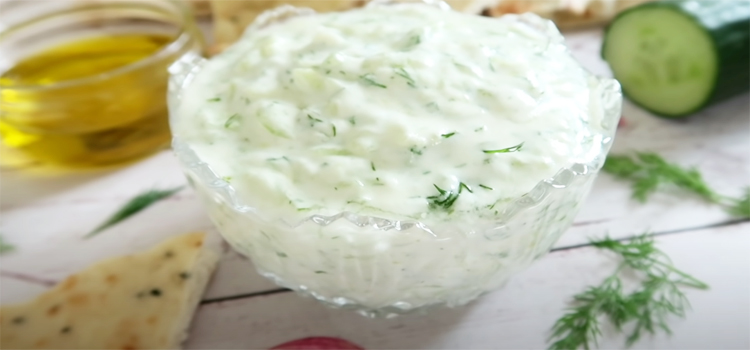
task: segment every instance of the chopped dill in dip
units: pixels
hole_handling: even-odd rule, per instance
[[[260,29],[250,29],[234,46],[203,64],[181,93],[179,105],[171,107],[175,144],[188,146],[220,178],[230,179],[240,209],[208,183],[204,172],[190,168],[196,163],[177,151],[220,232],[237,250],[251,257],[259,271],[276,282],[336,306],[352,306],[369,315],[390,315],[433,304],[459,305],[501,285],[510,275],[546,252],[571,223],[594,178],[599,162],[607,151],[619,114],[620,90],[612,80],[601,80],[587,73],[570,55],[560,34],[550,22],[531,15],[484,18],[417,4],[371,4],[360,10],[293,17]],[[562,182],[548,181],[562,169],[568,170]],[[508,205],[529,192],[525,206]],[[512,218],[500,224],[507,211],[519,209]]]
[[[602,112],[594,100],[600,93],[590,87],[589,75],[570,56],[559,33],[549,24],[540,20],[541,30],[515,17],[494,19],[471,16],[415,4],[405,4],[295,18],[246,35],[230,49],[209,61],[186,91],[181,112],[192,116],[181,120],[174,131],[222,176],[231,176],[233,185],[247,202],[266,212],[284,217],[306,207],[325,216],[345,211],[375,215],[397,214],[408,219],[440,214],[429,201],[436,187],[458,194],[460,184],[491,187],[493,191],[463,191],[452,205],[454,215],[493,215],[484,208],[528,192],[535,184],[574,162],[583,162],[598,141],[595,137]]]

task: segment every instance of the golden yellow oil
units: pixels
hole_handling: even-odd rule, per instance
[[[0,165],[12,167],[22,166],[32,163],[49,163],[71,167],[85,167],[116,163],[147,154],[167,144],[170,138],[167,116],[166,97],[169,64],[178,58],[179,52],[170,53],[163,49],[175,38],[159,34],[138,33],[134,34],[111,35],[75,40],[46,50],[22,60],[0,76]]]

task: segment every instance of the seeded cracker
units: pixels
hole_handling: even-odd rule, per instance
[[[174,237],[145,252],[103,261],[73,275],[29,303],[0,307],[0,347],[7,349],[41,348],[64,349],[176,349],[187,336],[188,326],[209,278],[216,265],[219,255],[214,244],[210,244],[205,233],[194,233]]]

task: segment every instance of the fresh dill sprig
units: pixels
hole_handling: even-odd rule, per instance
[[[624,332],[624,326],[629,325],[626,346],[632,345],[645,333],[654,334],[660,330],[670,334],[670,329],[666,322],[669,316],[684,317],[689,305],[682,288],[689,287],[700,289],[708,289],[708,285],[675,268],[667,256],[655,246],[654,239],[644,234],[636,237],[627,242],[620,242],[607,237],[601,240],[591,241],[592,246],[616,253],[622,260],[616,271],[599,285],[591,287],[573,297],[573,306],[553,325],[550,340],[555,340],[548,349],[590,349],[597,345],[597,341],[601,334],[601,319],[608,319],[618,332]],[[640,285],[633,292],[625,293],[620,275],[627,271],[641,279]]]
[[[410,37],[409,37],[407,41],[404,49],[406,50],[410,50],[412,49],[421,43],[421,37],[419,34],[415,34]]]
[[[183,189],[184,185],[178,187],[166,190],[152,190],[142,193],[131,199],[95,229],[86,235],[84,238],[89,238],[114,225],[145,209],[155,203],[163,199],[167,198]]]
[[[444,190],[437,186],[438,185],[432,184],[438,190],[438,195],[428,196],[427,198],[429,205],[429,209],[437,209],[448,210],[454,203],[458,198],[461,190],[460,186],[458,192],[448,191]]]
[[[429,111],[434,112],[440,111],[439,105],[435,102],[431,102],[425,105],[425,106]]]
[[[2,254],[10,252],[15,250],[15,247],[12,245],[6,242],[2,236],[0,236],[0,254]]]
[[[429,205],[429,209],[439,209],[447,211],[451,208],[462,192],[463,189],[465,189],[471,193],[474,193],[469,186],[461,182],[458,187],[458,189],[456,192],[452,191],[447,191],[442,189],[433,183],[433,185],[438,191],[438,195],[428,196],[427,198]]]
[[[395,73],[400,76],[406,80],[408,85],[412,87],[416,87],[416,83],[415,82],[408,72],[402,67],[398,67],[394,69]]]
[[[739,217],[744,218],[750,218],[750,187],[746,187],[744,190],[744,193],[741,197],[737,198],[730,199],[730,203],[726,209],[730,215]]]
[[[523,142],[517,145],[501,149],[495,150],[483,150],[483,152],[487,154],[502,153],[507,153],[520,151],[523,146]]]
[[[388,87],[375,81],[372,74],[367,74],[365,75],[360,76],[360,78],[364,83],[381,88],[386,88]]]
[[[717,200],[719,196],[709,188],[699,172],[694,168],[685,169],[677,165],[668,163],[660,156],[654,153],[636,153],[634,157],[618,155],[612,155],[608,156],[603,167],[603,170],[620,178],[633,180],[633,197],[643,202],[651,194],[659,190],[660,186],[671,185],[696,194],[708,201],[713,202]]]
[[[457,133],[455,132],[449,132],[451,133],[441,134],[441,137],[445,138],[449,138],[455,135]]]
[[[323,120],[314,117],[309,114],[307,114],[307,117],[310,122],[310,124],[311,126],[317,123],[323,122]]]
[[[265,160],[271,162],[277,161],[284,160],[288,162],[291,160],[285,156],[280,156],[282,157],[268,158]]]
[[[239,121],[240,115],[236,113],[235,113],[227,119],[224,125],[225,128],[231,128],[236,126],[239,125]]]
[[[694,168],[686,168],[668,162],[658,155],[650,152],[639,152],[632,156],[622,155],[608,155],[602,170],[621,179],[632,181],[633,198],[644,203],[650,195],[662,189],[671,187],[695,194],[708,202],[720,205],[731,215],[750,219],[750,188],[745,190],[744,197],[734,198],[721,195],[710,188],[698,170]]]

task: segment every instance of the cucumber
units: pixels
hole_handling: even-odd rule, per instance
[[[750,90],[750,0],[679,0],[646,3],[629,9],[619,14],[606,28],[601,54],[612,70],[616,79],[620,82],[626,97],[643,108],[659,116],[670,118],[681,118],[725,99]]]

